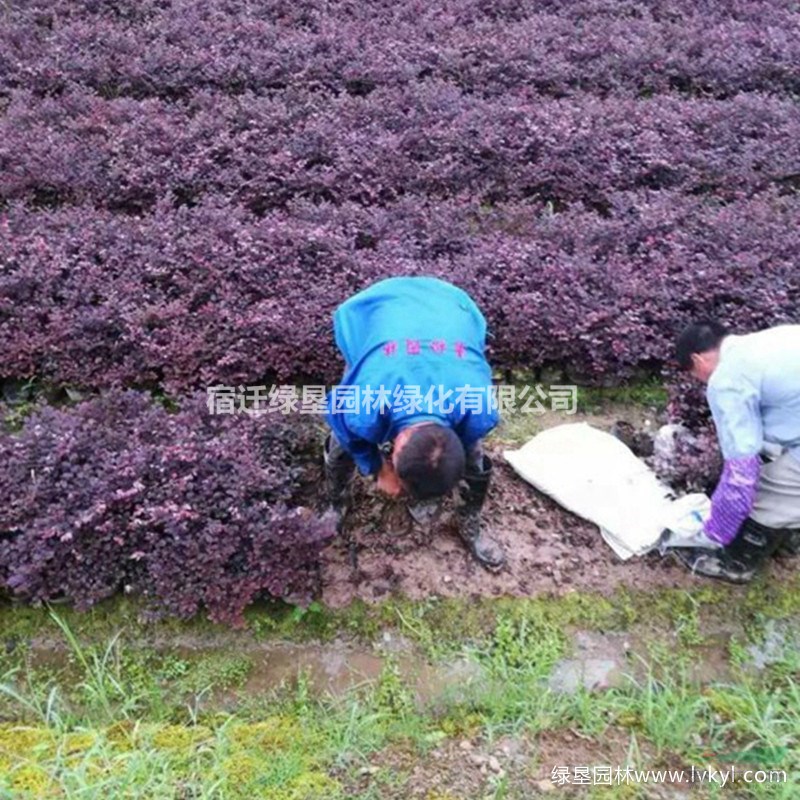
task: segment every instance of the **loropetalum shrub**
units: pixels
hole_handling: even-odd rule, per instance
[[[301,486],[303,429],[279,416],[211,416],[202,397],[185,401],[180,412],[172,414],[140,392],[113,392],[68,408],[44,408],[30,417],[19,434],[4,434],[0,440],[0,490],[5,501],[0,509],[0,585],[17,597],[38,602],[64,597],[84,609],[120,590],[145,595],[154,613],[188,617],[204,607],[213,620],[239,625],[243,609],[260,594],[306,602],[315,590],[320,551],[334,534],[331,524],[305,508],[289,506]]]
[[[672,425],[671,447],[657,447],[650,463],[660,477],[678,491],[703,491],[711,494],[722,472],[723,460],[714,426],[705,394],[705,385],[679,370],[676,364],[672,364],[664,371],[669,391],[667,417],[677,423]]]
[[[411,195],[425,200],[467,196],[483,204],[509,202],[550,203],[558,209],[581,203],[607,213],[613,192],[642,189],[671,190],[729,200],[770,188],[796,189],[800,159],[800,109],[794,99],[746,93],[729,99],[686,99],[664,94],[645,100],[622,96],[598,97],[584,92],[564,99],[544,98],[523,87],[512,98],[480,98],[441,81],[396,89],[376,90],[367,97],[327,96],[308,90],[286,91],[275,97],[198,92],[180,103],[158,99],[104,98],[79,90],[41,99],[26,91],[14,91],[0,125],[0,197],[43,205],[85,203],[133,213],[151,211],[160,199],[191,206],[215,191],[259,213],[284,207],[292,199],[380,205]]]
[[[490,321],[490,357],[497,367],[560,365],[580,381],[621,380],[643,368],[656,370],[671,358],[674,336],[689,318],[716,314],[739,332],[797,319],[800,285],[796,254],[800,251],[800,199],[773,192],[720,205],[666,191],[611,194],[609,217],[581,207],[555,214],[522,203],[486,208],[469,201],[423,204],[413,198],[380,208],[302,204],[260,217],[220,198],[192,209],[164,206],[140,218],[80,207],[47,212],[14,207],[6,214],[0,248],[5,271],[0,277],[0,362],[6,377],[38,377],[55,383],[101,389],[111,386],[163,385],[174,394],[220,382],[232,385],[298,378],[317,383],[337,380],[343,367],[332,342],[331,315],[337,304],[365,285],[389,275],[432,274],[451,280],[471,292]]]
[[[247,0],[172,0],[120,0],[104,3],[96,0],[20,1],[8,4],[0,21],[0,87],[28,86],[39,93],[54,93],[75,82],[107,95],[183,97],[199,88],[228,92],[276,92],[297,86],[363,96],[380,87],[443,79],[472,94],[514,93],[522,85],[557,96],[581,90],[600,92],[624,90],[634,94],[670,91],[727,95],[738,91],[797,91],[800,81],[800,25],[792,0],[562,0],[532,3],[521,0],[447,0],[432,5],[406,0],[364,4],[318,0],[251,2]]]
[[[714,429],[711,425],[678,438],[674,456],[668,468],[661,472],[662,477],[666,478],[672,487],[679,491],[701,491],[711,495],[722,473],[723,461]]]
[[[673,425],[665,437],[663,430],[659,435],[662,439],[661,445],[648,460],[659,477],[678,492],[713,492],[722,471],[723,461],[713,425],[705,425],[698,428],[691,428],[681,424]],[[670,444],[665,447],[663,440],[672,438]]]

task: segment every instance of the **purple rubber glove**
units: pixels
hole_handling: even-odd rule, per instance
[[[712,496],[711,513],[703,528],[707,536],[723,545],[728,545],[734,539],[742,524],[748,517],[754,504],[761,464],[760,457],[756,455],[747,457],[725,460],[721,478]]]

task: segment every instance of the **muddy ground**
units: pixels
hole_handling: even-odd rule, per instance
[[[666,587],[699,587],[707,580],[688,573],[672,556],[651,555],[622,562],[603,541],[597,527],[566,511],[520,479],[504,461],[502,450],[521,445],[518,429],[513,432],[516,440],[504,439],[502,433],[485,445],[495,464],[493,481],[483,514],[485,527],[507,551],[508,563],[500,574],[491,574],[474,563],[458,539],[452,504],[445,504],[437,522],[427,531],[412,521],[402,500],[393,502],[377,492],[370,481],[357,477],[354,489],[354,506],[347,521],[347,537],[340,537],[325,550],[322,569],[323,601],[331,607],[342,607],[355,598],[376,602],[396,593],[418,601],[429,597],[530,596],[546,593],[562,594],[574,590],[606,593],[621,587],[642,590]],[[659,422],[656,414],[639,409],[613,410],[567,418],[556,415],[537,420],[538,430],[569,421],[584,421],[607,430],[621,418],[640,429],[655,430]],[[775,558],[769,568],[776,577],[785,577],[796,569],[787,559]],[[357,567],[353,566],[352,551],[357,552]]]
[[[611,730],[600,742],[574,731],[543,732],[537,736],[508,735],[491,742],[464,738],[435,748],[423,758],[417,753],[396,748],[380,752],[347,787],[349,796],[365,794],[370,788],[386,800],[475,797],[516,797],[520,798],[586,796],[582,786],[555,787],[552,770],[560,765],[599,765],[626,764],[632,747],[649,763],[656,763],[655,756],[633,739]],[[647,796],[653,800],[684,800],[690,796],[690,784],[669,783],[661,786],[649,786]],[[402,780],[394,782],[386,779],[386,773],[402,776]],[[643,796],[618,789],[619,797]],[[690,768],[678,762],[667,764],[672,769]]]

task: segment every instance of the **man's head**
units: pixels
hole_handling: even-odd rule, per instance
[[[424,423],[408,427],[400,432],[395,439],[392,458],[394,469],[406,492],[417,500],[431,499],[446,494],[458,483],[464,473],[466,456],[463,445],[452,429],[433,423]]]
[[[680,367],[702,382],[707,382],[718,365],[720,354],[720,346],[727,333],[725,327],[716,320],[704,319],[692,323],[685,328],[678,338],[676,346],[676,356]]]

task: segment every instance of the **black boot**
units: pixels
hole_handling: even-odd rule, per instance
[[[331,433],[326,438],[324,445],[325,485],[328,505],[328,509],[336,515],[336,532],[341,534],[345,516],[350,506],[350,485],[355,465],[351,458],[341,447]]]
[[[337,535],[344,535],[348,551],[350,563],[354,570],[358,570],[358,549],[354,538],[345,531],[344,521],[351,502],[350,491],[351,479],[355,469],[355,465],[351,457],[343,449],[333,434],[329,434],[326,439],[324,445],[325,486],[328,505],[326,511],[334,516]]]
[[[785,540],[785,532],[758,524],[753,519],[747,519],[743,524],[734,540],[727,546],[721,549],[687,548],[676,548],[673,552],[693,573],[726,581],[731,583],[742,584],[750,582],[758,571]]]
[[[789,529],[785,531],[784,538],[779,549],[781,554],[784,554],[790,556],[796,556],[800,555],[800,529]]]
[[[481,471],[469,469],[465,478],[467,488],[462,494],[462,503],[458,510],[459,528],[460,535],[473,556],[482,566],[493,571],[500,570],[505,563],[505,556],[500,546],[482,532],[481,527],[480,513],[487,494],[492,470],[492,463],[488,456],[483,455]]]

